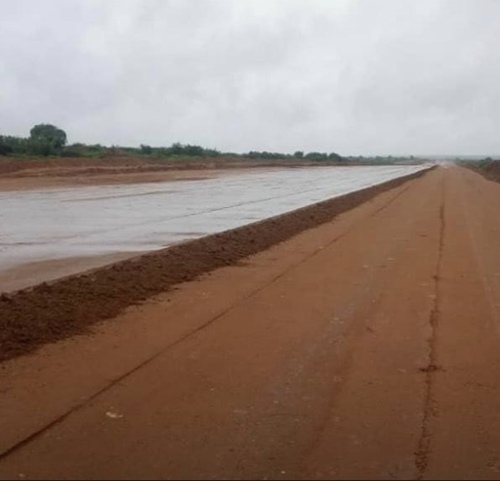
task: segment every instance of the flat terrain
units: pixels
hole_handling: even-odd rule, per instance
[[[160,293],[97,327],[93,335],[75,337],[47,346],[33,354],[2,363],[0,373],[0,478],[45,479],[192,478],[461,479],[497,479],[500,475],[500,225],[500,186],[467,169],[443,167],[382,193],[325,223],[228,267],[221,268],[195,282],[183,283],[176,291]]]

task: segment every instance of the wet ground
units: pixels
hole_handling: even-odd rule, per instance
[[[500,185],[462,168],[440,168],[416,178],[369,189],[373,195],[359,199],[366,190],[346,197],[357,201],[345,207],[346,196],[239,230],[200,239],[123,263],[115,270],[107,269],[11,296],[0,296],[0,355],[13,346],[14,338],[4,336],[22,323],[26,328],[17,338],[24,345],[45,322],[52,339],[80,321],[89,323],[107,310],[108,321],[93,325],[92,334],[49,344],[28,356],[18,357],[0,364],[0,479],[500,479],[500,218]],[[206,261],[205,272],[214,260],[225,267],[187,283],[189,270]],[[169,270],[184,282],[169,291],[159,277]],[[127,301],[129,307],[113,318],[109,307]],[[149,287],[141,301],[136,292]],[[277,242],[258,245],[266,237]],[[274,237],[288,232],[288,240]]]
[[[41,266],[42,272],[46,262],[71,258],[80,259],[101,257],[105,261],[109,256],[153,250],[194,238],[244,225],[417,171],[423,166],[382,166],[378,167],[343,167],[303,168],[253,172],[235,172],[217,178],[172,182],[98,186],[74,188],[36,190],[0,193],[0,275],[26,265]],[[25,287],[27,281],[17,275],[15,287]],[[37,272],[36,281],[43,278]]]

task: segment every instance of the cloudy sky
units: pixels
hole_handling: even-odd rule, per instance
[[[289,152],[304,150],[334,151],[346,155],[369,154],[500,154],[500,0],[14,0],[0,0],[0,133],[26,136],[34,123],[53,123],[67,131],[70,142],[130,145],[169,145],[174,142],[193,143],[228,151],[267,150]]]

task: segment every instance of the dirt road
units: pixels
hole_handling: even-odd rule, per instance
[[[500,476],[500,232],[500,186],[461,168],[441,168],[389,191],[319,227],[304,232],[233,267],[221,268],[197,282],[184,283],[176,292],[160,294],[99,327],[97,334],[50,345],[35,354],[5,362],[0,370],[0,478],[210,478],[356,478],[379,479],[471,478],[496,479]]]

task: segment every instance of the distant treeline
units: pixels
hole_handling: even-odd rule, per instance
[[[102,157],[122,155],[147,156],[160,158],[183,157],[207,157],[212,158],[224,156],[241,157],[252,159],[274,160],[279,159],[296,159],[342,161],[342,157],[335,153],[325,153],[315,152],[305,153],[299,150],[292,155],[278,152],[256,151],[240,154],[229,152],[222,152],[218,150],[189,144],[174,143],[168,147],[155,147],[147,145],[140,145],[140,147],[128,147],[116,146],[108,147],[97,144],[93,145],[78,143],[67,145],[66,134],[63,130],[49,124],[41,124],[34,127],[30,132],[30,136],[26,138],[0,135],[0,155],[14,155],[18,156],[27,155],[75,157]]]
[[[67,136],[63,130],[51,124],[40,124],[32,127],[29,138],[0,135],[0,155],[7,156],[50,156],[95,158],[115,156],[142,156],[156,158],[179,158],[202,157],[206,158],[227,157],[262,160],[281,160],[292,159],[316,161],[388,163],[413,160],[413,157],[361,157],[343,157],[336,153],[310,152],[297,151],[291,154],[263,151],[252,151],[245,153],[222,152],[218,150],[189,144],[174,143],[169,147],[154,147],[147,145],[140,145],[139,147],[103,146],[99,144],[89,145],[81,143],[67,144]]]

